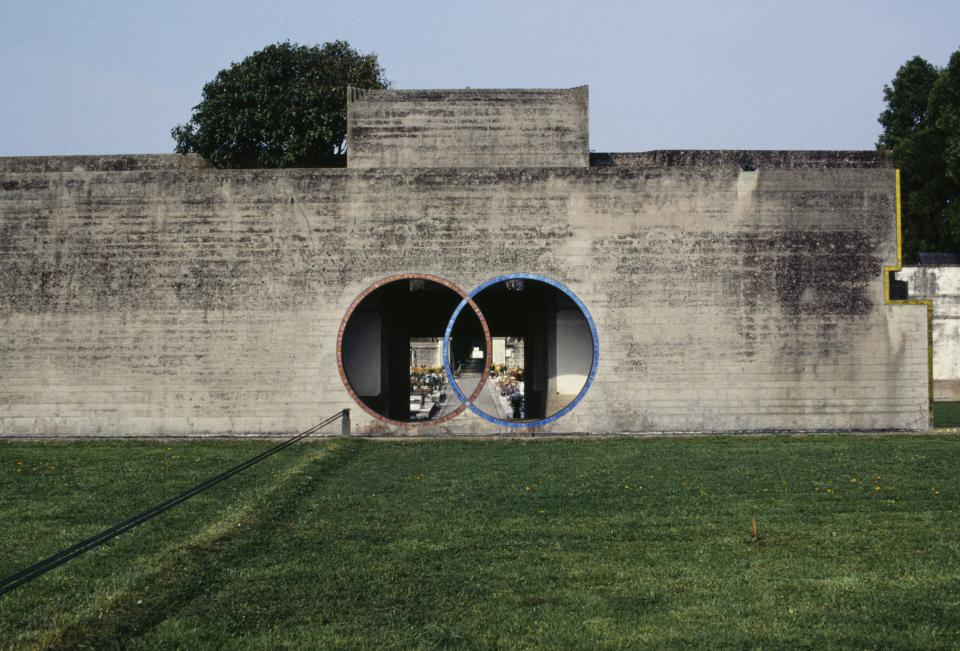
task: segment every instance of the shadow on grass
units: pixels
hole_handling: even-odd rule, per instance
[[[19,635],[20,648],[247,648],[588,648],[959,648],[960,605],[942,596],[960,593],[957,553],[960,437],[937,435],[894,437],[790,437],[496,441],[326,441],[283,458],[266,472],[250,472],[232,494],[215,494],[200,518],[180,510],[181,520],[102,552],[101,579],[91,571],[61,585],[57,600],[46,605],[21,594],[22,625],[0,614],[0,638]],[[153,473],[128,476],[113,499],[124,503],[130,493],[155,481]],[[17,513],[27,514],[45,502],[24,498]],[[143,471],[142,455],[134,449],[125,461]],[[44,477],[36,474],[20,489],[23,496]],[[60,516],[51,512],[44,527],[53,527]]]
[[[323,448],[305,447],[302,458],[237,509],[227,511],[216,520],[203,526],[198,523],[199,533],[175,546],[157,565],[143,568],[129,585],[109,596],[102,609],[84,615],[58,630],[53,630],[41,643],[43,648],[103,648],[124,647],[123,640],[138,637],[190,603],[216,591],[221,576],[237,564],[257,557],[259,547],[270,541],[281,523],[291,518],[305,500],[323,486],[331,472],[349,463],[358,454],[363,441],[338,440]]]

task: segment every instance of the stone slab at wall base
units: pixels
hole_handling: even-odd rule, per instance
[[[0,166],[0,435],[146,435],[295,433],[343,408],[351,408],[355,433],[495,433],[498,428],[468,412],[439,427],[393,429],[365,414],[350,398],[337,372],[337,332],[350,303],[371,284],[393,274],[428,272],[468,290],[499,274],[528,272],[559,280],[583,301],[596,322],[600,352],[595,381],[579,406],[541,431],[597,433],[872,430],[922,430],[929,427],[925,306],[886,304],[883,267],[897,264],[895,173],[885,165],[822,165],[743,168],[734,154],[707,165],[686,152],[679,162],[615,164],[578,168],[223,170],[146,161],[126,169],[3,159]],[[790,153],[778,152],[767,160],[790,160]]]
[[[934,380],[934,399],[938,401],[960,401],[960,381],[952,380]]]

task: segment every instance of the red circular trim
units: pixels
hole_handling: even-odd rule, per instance
[[[427,274],[409,273],[392,275],[380,280],[366,288],[350,305],[342,321],[338,332],[336,349],[338,370],[342,381],[349,394],[358,405],[371,416],[386,424],[403,427],[414,427],[422,425],[435,425],[446,422],[461,414],[482,390],[488,378],[492,359],[492,340],[488,325],[482,313],[472,299],[460,288],[443,278]],[[407,279],[418,279],[430,281],[448,288],[465,300],[479,319],[485,337],[485,362],[480,381],[467,402],[463,403],[449,414],[436,420],[418,421],[400,421],[383,416],[364,403],[354,391],[346,375],[343,362],[342,343],[345,328],[356,307],[371,293],[384,285]]]

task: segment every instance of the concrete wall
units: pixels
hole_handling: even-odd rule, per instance
[[[935,398],[939,400],[960,400],[960,267],[952,266],[925,266],[923,267],[905,267],[897,275],[898,279],[908,282],[908,291],[910,299],[930,299],[933,304],[933,349],[934,353],[933,372]]]
[[[570,308],[558,309],[555,322],[556,370],[555,368],[556,394],[576,397],[587,380],[592,366],[593,351],[591,335],[588,324],[578,308]]]
[[[466,290],[500,273],[530,272],[554,278],[578,294],[596,321],[601,348],[596,379],[582,403],[548,430],[602,432],[881,429],[922,429],[928,426],[925,307],[885,304],[882,267],[896,264],[894,170],[884,167],[741,168],[738,164],[592,167],[576,169],[218,170],[186,168],[178,163],[116,171],[6,159],[0,182],[0,434],[144,434],[295,432],[346,406],[360,432],[386,429],[356,406],[341,383],[336,364],[337,331],[350,302],[370,284],[393,273],[436,273]],[[495,432],[495,427],[467,412],[435,429],[456,432]]]
[[[8,157],[0,157],[0,173],[63,172],[109,172],[209,169],[209,165],[196,154],[179,155],[161,154],[140,154],[136,155],[87,155]]]
[[[610,166],[638,168],[663,167],[690,167],[703,168],[736,166],[745,171],[774,168],[783,170],[796,169],[871,169],[890,168],[892,164],[883,153],[873,150],[861,151],[809,150],[654,150],[640,152],[590,153],[590,165],[596,167]]]
[[[370,90],[348,89],[348,168],[518,167],[548,168],[565,167],[585,167],[589,166],[587,86],[570,89],[456,90]]]

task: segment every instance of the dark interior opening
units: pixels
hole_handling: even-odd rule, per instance
[[[571,314],[582,322],[580,329],[574,336],[580,341],[580,348],[587,347],[589,352],[580,355],[578,372],[583,374],[585,382],[592,360],[592,341],[586,319],[574,301],[562,291],[547,283],[532,279],[509,279],[490,286],[477,293],[474,299],[486,321],[492,338],[514,338],[522,341],[523,420],[537,420],[552,415],[567,405],[572,397],[558,393],[558,360],[561,366],[569,355],[565,341],[558,342],[558,332],[562,334]],[[488,413],[494,417],[517,419],[516,412],[511,413],[511,403],[501,404],[504,413]],[[497,405],[497,390],[492,388],[492,404]],[[479,400],[474,403],[486,412]],[[588,340],[585,345],[582,340],[584,335]],[[461,384],[461,390],[466,393],[466,387]]]
[[[442,338],[451,315],[462,297],[446,286],[427,279],[401,279],[384,285],[371,292],[356,306],[344,329],[342,347],[344,370],[350,384],[359,399],[372,410],[389,419],[407,421],[411,419],[411,340],[418,338]],[[461,337],[452,338],[452,345],[462,358],[463,350],[479,339],[482,350],[485,342],[480,322],[470,308],[464,310],[457,324]],[[446,400],[456,402],[455,394],[450,390]]]

